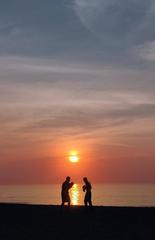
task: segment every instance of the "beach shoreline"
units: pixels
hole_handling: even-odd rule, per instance
[[[71,206],[69,209],[67,206],[63,207],[56,205],[41,205],[1,203],[0,208],[1,217],[0,220],[0,240],[19,239],[23,239],[27,240],[36,239],[80,239],[84,240],[89,239],[104,239],[108,240],[119,239],[125,240],[132,239],[155,239],[154,219],[155,213],[155,207],[113,207],[95,206],[91,208],[86,208],[82,206]]]

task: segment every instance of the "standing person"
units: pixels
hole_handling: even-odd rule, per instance
[[[72,182],[70,182],[70,178],[71,177],[67,176],[65,181],[63,182],[61,192],[62,204],[61,204],[63,207],[66,201],[68,204],[69,207],[70,205],[71,200],[70,202],[69,189],[75,184]]]
[[[92,187],[90,182],[88,181],[87,177],[84,177],[83,180],[85,184],[86,185],[82,185],[84,186],[82,187],[84,192],[87,192],[85,193],[84,202],[85,206],[88,206],[89,203],[89,206],[92,206],[92,202],[91,198],[92,196],[91,191]]]

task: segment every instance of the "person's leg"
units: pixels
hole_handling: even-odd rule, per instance
[[[63,200],[61,206],[64,206],[65,202]]]
[[[87,201],[84,201],[84,204],[87,208],[88,205]]]
[[[88,201],[87,198],[87,194],[86,193],[84,200],[84,204],[87,208]]]
[[[88,196],[89,207],[90,206],[92,206],[91,193],[91,191]]]
[[[68,199],[67,203],[68,201],[68,206],[72,205],[71,204],[70,196],[68,194]]]

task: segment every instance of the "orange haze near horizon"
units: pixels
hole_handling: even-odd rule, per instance
[[[123,148],[120,146],[115,146],[111,147],[106,145],[101,148],[91,142],[83,141],[80,145],[80,141],[76,141],[79,143],[76,146],[68,141],[63,142],[53,146],[52,148],[52,144],[42,144],[35,147],[33,146],[22,146],[18,149],[14,148],[9,152],[5,152],[3,158],[5,161],[0,161],[0,168],[2,173],[0,177],[0,184],[41,184],[60,183],[69,175],[74,182],[78,183],[82,182],[82,178],[86,176],[94,182],[113,183],[127,183],[142,182],[146,183],[154,181],[153,173],[154,165],[146,164],[145,155],[138,158],[138,151],[131,149]],[[75,163],[69,161],[69,155],[73,148],[77,150],[79,157],[79,161]]]

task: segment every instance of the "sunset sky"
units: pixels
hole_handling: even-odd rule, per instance
[[[74,181],[80,182],[83,176],[88,176],[92,182],[120,183],[133,182],[147,183],[155,182],[155,48],[155,0],[44,0],[0,0],[0,148],[0,184],[17,184],[56,183],[62,181],[66,175],[70,175]],[[69,163],[69,152],[75,149],[79,155],[79,163]]]

